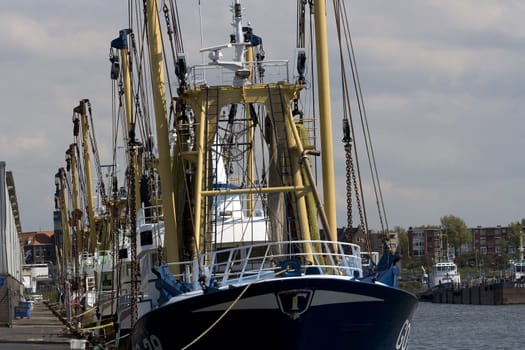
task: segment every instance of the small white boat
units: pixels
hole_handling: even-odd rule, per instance
[[[457,269],[457,265],[451,261],[447,261],[445,262],[436,262],[432,267],[432,271],[429,278],[430,288],[447,284],[454,286],[458,286],[461,284],[461,280],[460,275]]]

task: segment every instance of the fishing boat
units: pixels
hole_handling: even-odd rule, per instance
[[[518,250],[519,255],[517,259],[509,262],[509,268],[511,275],[512,281],[521,281],[521,282],[525,280],[525,262],[524,253],[525,249],[523,243],[523,234],[524,233],[520,232],[520,244]]]
[[[449,290],[453,292],[461,288],[461,278],[456,265],[452,258],[453,254],[449,254],[448,249],[442,249],[443,254],[436,256],[432,265],[430,275],[427,274],[425,269],[422,265],[423,272],[422,287],[419,296],[420,300],[434,302],[436,299],[436,295]],[[444,239],[444,235],[440,235],[439,240],[439,247],[447,247],[448,243]]]
[[[447,238],[447,235],[440,231],[439,238],[437,243],[441,254],[437,254],[433,260],[432,269],[428,281],[430,289],[445,287],[446,288],[459,288],[461,284],[461,278],[454,260],[454,254],[451,253]]]
[[[359,242],[338,241],[337,230],[331,117],[324,1],[315,1],[313,9],[316,37],[316,57],[320,118],[307,118],[301,110],[302,97],[309,86],[306,76],[307,51],[298,44],[295,74],[290,75],[289,61],[266,61],[261,38],[253,27],[244,23],[240,0],[235,0],[231,6],[233,30],[223,43],[201,49],[210,62],[190,66],[180,44],[171,46],[178,85],[168,113],[165,83],[165,44],[177,41],[177,9],[166,5],[161,10],[156,1],[145,1],[144,22],[147,32],[158,154],[154,164],[160,185],[160,214],[151,222],[139,220],[132,214],[128,243],[121,245],[121,265],[130,267],[129,294],[119,318],[127,323],[131,349],[200,349],[221,348],[288,349],[341,348],[364,349],[406,349],[417,298],[413,294],[397,288],[398,257],[386,247],[382,258],[370,274],[364,275]],[[143,48],[134,43],[128,47],[128,40],[137,38],[131,30],[123,30],[112,45],[121,55],[111,55],[113,77],[124,90],[130,90],[128,49]],[[141,171],[137,155],[142,144],[129,132],[128,198],[135,198]],[[139,98],[128,93],[124,104],[128,111],[129,131],[134,128],[133,98]],[[322,191],[317,188],[315,167],[317,156],[321,159]],[[141,199],[134,212],[147,211],[154,202]],[[160,19],[165,17],[168,39],[161,39]],[[167,125],[169,114],[174,125],[171,131]],[[345,134],[346,146],[350,147],[350,134]],[[306,2],[300,1],[304,13]],[[322,149],[317,150],[319,137]]]
[[[461,283],[461,278],[459,273],[457,269],[457,265],[452,261],[440,261],[433,264],[432,269],[429,280],[430,288],[445,286],[445,285],[459,287]]]

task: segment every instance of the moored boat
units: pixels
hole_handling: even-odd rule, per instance
[[[430,288],[448,285],[458,287],[461,283],[461,278],[459,273],[457,269],[457,265],[452,261],[440,261],[433,264],[432,269],[429,280]]]
[[[266,60],[261,38],[252,26],[244,24],[240,0],[235,0],[231,6],[233,30],[225,42],[200,49],[210,62],[191,66],[183,49],[176,2],[160,7],[157,1],[147,1],[141,10],[130,5],[130,26],[111,42],[110,57],[115,107],[112,164],[107,166],[109,183],[105,185],[92,125],[90,102],[84,99],[74,110],[74,143],[68,151],[67,173],[62,167],[57,175],[56,202],[64,229],[64,248],[60,255],[65,265],[61,282],[68,311],[67,322],[78,322],[78,328],[117,348],[148,349],[270,348],[277,349],[349,348],[358,349],[406,349],[417,298],[397,286],[399,256],[390,251],[385,234],[383,257],[363,262],[362,256],[377,257],[370,249],[361,180],[358,167],[354,127],[346,114],[343,121],[346,162],[348,227],[344,241],[338,240],[332,131],[324,1],[310,3],[317,51],[309,73],[304,42],[306,1],[298,1],[298,40],[293,70],[287,60]],[[91,153],[96,163],[100,209],[95,205],[91,171]],[[318,103],[307,100],[312,81],[316,81]],[[165,69],[172,63],[176,79],[165,82]],[[355,204],[361,222],[355,227],[350,216]],[[73,210],[67,210],[67,193],[73,193]],[[317,188],[317,167],[322,174],[322,191]],[[311,118],[302,108],[310,103],[314,106]],[[162,37],[160,19],[164,18],[167,37]],[[119,179],[119,164],[127,166]],[[123,134],[124,145],[115,141]],[[126,150],[119,159],[118,148]]]
[[[158,346],[183,349],[188,348],[206,349],[220,345],[235,349],[245,348],[246,344],[255,349],[313,349],[321,347],[329,349],[346,348],[364,349],[371,348],[406,348],[410,328],[411,308],[415,303],[412,295],[406,292],[378,282],[370,283],[350,276],[359,271],[359,260],[356,256],[342,253],[347,248],[355,248],[348,244],[338,243],[339,253],[332,253],[328,242],[280,242],[281,245],[322,244],[327,253],[317,255],[318,261],[311,265],[305,266],[298,264],[302,254],[290,255],[286,254],[270,255],[262,257],[249,256],[234,263],[250,266],[250,270],[240,270],[233,273],[226,271],[222,274],[212,274],[215,280],[214,285],[178,294],[160,307],[151,311],[139,319],[132,332],[132,342],[145,348]],[[277,242],[250,246],[251,252],[261,248],[268,252],[277,247]],[[249,247],[216,252],[231,256],[242,255],[240,251]],[[347,268],[335,263],[338,259],[347,261]],[[230,266],[232,261],[228,260],[215,266]],[[273,261],[282,261],[281,266],[273,266]]]
[[[153,85],[159,147],[159,170],[162,192],[164,241],[163,263],[154,269],[158,298],[152,300],[151,310],[130,319],[132,349],[211,348],[211,347],[271,349],[356,348],[406,349],[417,298],[412,294],[397,288],[397,257],[387,250],[376,268],[368,275],[363,274],[360,245],[353,243],[338,242],[336,232],[331,127],[328,86],[320,86],[321,142],[324,204],[317,189],[311,158],[317,155],[315,121],[300,110],[301,96],[307,85],[305,79],[306,50],[297,49],[297,73],[295,81],[290,80],[288,61],[265,61],[262,40],[251,26],[244,25],[240,0],[236,0],[231,8],[233,30],[228,42],[200,49],[209,56],[209,63],[188,67],[184,52],[175,53],[175,71],[179,82],[174,104],[174,121],[173,143],[169,145],[162,131],[165,115],[162,53],[156,2],[147,2],[146,17],[152,71],[158,75],[151,79]],[[319,81],[327,83],[326,45],[323,41],[325,21],[324,2],[315,2],[315,20],[319,54],[316,59]],[[129,303],[136,314],[138,300],[136,295]],[[233,51],[231,59],[224,59],[225,51]]]

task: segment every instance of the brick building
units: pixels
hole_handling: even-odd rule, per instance
[[[436,229],[431,227],[427,228],[415,228],[409,227],[407,232],[409,244],[409,250],[414,257],[430,257],[436,259],[445,258],[445,257],[453,259],[455,254],[453,249],[448,243],[447,237],[438,226]]]
[[[457,254],[473,253],[475,252],[484,255],[488,255],[495,256],[503,254],[514,256],[518,253],[518,248],[511,239],[510,235],[511,233],[508,227],[499,225],[494,227],[484,227],[478,226],[474,228],[468,228],[472,235],[472,240],[458,248],[454,251],[454,247],[448,244],[446,236],[439,227],[433,228],[414,228],[410,227],[408,231],[409,248],[412,256],[417,257],[421,257],[425,256],[434,258],[447,256],[452,259]]]
[[[509,231],[508,227],[498,226],[494,227],[483,227],[479,226],[469,229],[472,233],[473,240],[472,245],[472,251],[478,252],[485,255],[498,255],[503,253],[513,255],[515,251],[514,247],[503,244],[508,241],[508,237]]]

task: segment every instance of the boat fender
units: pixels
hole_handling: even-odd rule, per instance
[[[281,262],[280,262],[278,271],[277,271],[281,277],[291,277],[300,276],[301,274],[301,265],[299,261],[295,260],[286,260]]]

